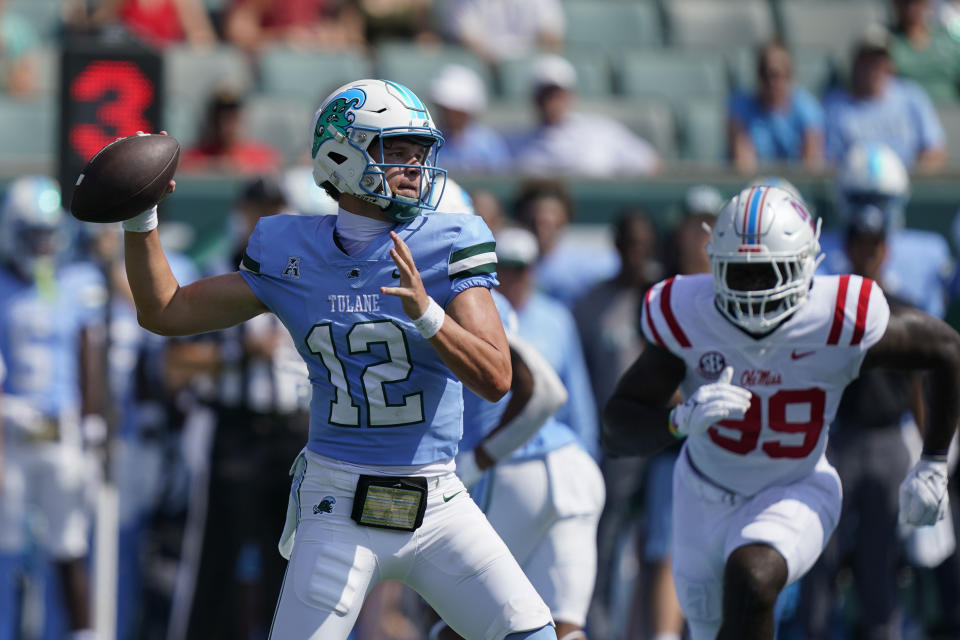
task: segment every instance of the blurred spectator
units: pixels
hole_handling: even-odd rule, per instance
[[[792,57],[786,46],[781,41],[773,41],[761,47],[757,55],[757,84],[753,95],[740,92],[733,95],[729,103],[728,140],[731,157],[737,170],[743,173],[753,173],[759,164],[782,162],[802,163],[807,170],[817,170],[823,164],[823,113],[819,103],[807,90],[794,82]]]
[[[443,5],[443,19],[446,35],[450,39],[461,44],[489,63],[495,63],[502,59],[518,57],[540,50],[560,51],[563,47],[565,16],[560,0],[444,0]]]
[[[716,188],[709,185],[696,185],[689,188],[684,196],[682,207],[684,216],[671,235],[665,257],[668,272],[680,274],[707,273],[712,272],[705,248],[710,240],[712,226],[724,202],[723,196]]]
[[[647,288],[662,277],[663,268],[656,260],[658,245],[655,228],[645,212],[635,208],[624,213],[615,224],[614,243],[620,256],[621,270],[611,279],[598,284],[580,298],[573,310],[598,408],[603,407],[621,375],[640,353],[644,344],[639,323],[642,296]],[[597,534],[598,558],[597,584],[590,612],[590,637],[599,640],[610,638],[617,625],[614,619],[619,611],[615,611],[614,582],[623,539],[631,530],[632,514],[623,508],[640,489],[646,466],[635,458],[612,458],[604,455],[601,464],[607,496],[606,505],[602,513]],[[633,618],[646,620],[648,612],[636,610]]]
[[[896,73],[901,76],[913,80],[922,87],[935,102],[952,102],[957,99],[960,86],[960,45],[943,26],[933,20],[930,0],[893,0],[894,17],[890,53]]]
[[[442,151],[438,157],[442,167],[454,173],[489,172],[505,171],[510,163],[510,154],[505,142],[498,132],[476,120],[478,114],[487,107],[487,92],[483,81],[477,73],[468,67],[457,64],[451,64],[442,68],[431,84],[430,97],[436,108],[433,113],[444,137]]]
[[[402,40],[423,43],[436,43],[441,39],[434,29],[436,22],[434,15],[434,0],[359,0],[359,6],[365,26],[367,43],[373,46],[380,42],[395,40]]]
[[[363,16],[353,0],[233,0],[224,19],[224,34],[229,42],[252,54],[269,44],[283,44],[302,49],[324,49],[333,51],[350,47],[362,47],[366,45]]]
[[[267,144],[246,139],[241,128],[243,111],[243,99],[230,89],[221,89],[213,93],[207,105],[198,143],[184,153],[180,166],[183,171],[204,171],[235,172],[247,174],[267,173],[277,170],[282,162],[281,154]]]
[[[832,637],[832,622],[837,601],[837,573],[847,564],[852,572],[859,612],[856,628],[851,630],[853,638],[901,638],[902,614],[898,574],[901,558],[901,544],[898,531],[898,480],[913,464],[901,433],[901,421],[911,413],[922,422],[922,393],[919,375],[873,369],[865,372],[844,390],[834,423],[830,427],[827,457],[836,468],[844,487],[842,511],[836,531],[812,570],[801,581],[801,596],[798,614],[806,638],[817,640]],[[887,257],[887,219],[878,207],[866,205],[853,210],[845,228],[845,247],[852,273],[873,279],[885,290],[882,267]],[[887,298],[891,306],[910,305],[888,292]]]
[[[480,216],[494,234],[506,224],[506,219],[500,199],[491,191],[484,189],[476,189],[471,193],[471,197],[476,214]]]
[[[74,26],[96,27],[119,22],[132,34],[152,45],[160,48],[176,43],[185,42],[194,46],[208,46],[216,42],[216,35],[205,6],[201,0],[103,0],[92,11],[86,23]]]
[[[516,167],[519,172],[534,175],[561,174],[582,177],[609,177],[651,175],[659,168],[658,154],[650,143],[636,135],[621,123],[598,113],[581,113],[574,111],[576,96],[576,71],[567,59],[554,55],[540,57],[534,65],[532,95],[540,124],[531,132],[516,141]]]
[[[36,91],[36,50],[40,43],[40,38],[30,21],[8,9],[6,0],[0,0],[0,87],[4,93],[19,99],[31,97]]]
[[[886,240],[889,247],[887,259],[883,263],[884,290],[937,317],[943,317],[946,309],[947,288],[952,265],[950,249],[944,237],[939,233],[906,227],[905,213],[910,193],[910,181],[905,168],[893,150],[879,143],[856,144],[849,150],[837,172],[836,191],[836,208],[843,224],[848,224],[863,207],[876,210],[882,217],[889,229]],[[851,267],[839,233],[828,229],[822,233],[821,245],[825,257],[820,269],[827,273],[848,273]]]
[[[890,55],[889,35],[885,28],[873,25],[864,32],[854,47],[850,85],[849,90],[837,90],[828,95],[825,101],[825,131],[827,160],[838,165],[850,147],[857,142],[877,141],[889,145],[907,168],[936,170],[944,166],[947,158],[945,134],[932,103],[922,88],[911,81],[894,77]]]
[[[573,202],[565,185],[558,180],[534,179],[521,184],[513,207],[514,217],[520,225],[532,231],[537,238],[539,257],[535,270],[537,285],[541,290],[570,307],[585,292],[598,282],[613,276],[618,270],[618,260],[615,252],[605,246],[599,247],[579,240],[570,228],[573,216]]]

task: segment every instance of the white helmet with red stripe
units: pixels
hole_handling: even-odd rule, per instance
[[[781,188],[765,185],[757,185],[746,188],[728,202],[718,216],[707,251],[711,262],[718,309],[732,322],[752,334],[761,334],[769,332],[794,313],[806,297],[817,265],[822,258],[819,242],[820,222],[815,221],[802,202]]]

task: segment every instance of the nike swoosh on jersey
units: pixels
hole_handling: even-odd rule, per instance
[[[455,497],[461,493],[462,493],[462,491],[458,491],[449,496],[445,495],[443,497],[443,502],[447,502]]]
[[[814,354],[816,352],[815,350],[804,352],[798,353],[795,349],[791,353],[791,359],[796,360],[801,359]]]

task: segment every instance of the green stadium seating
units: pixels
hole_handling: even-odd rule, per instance
[[[312,142],[310,127],[315,108],[313,104],[302,99],[270,95],[255,94],[249,97],[245,105],[243,116],[243,129],[250,138],[271,144],[284,154],[287,161],[305,160],[309,158],[310,146]]]
[[[362,51],[312,52],[296,50],[285,47],[271,47],[260,53],[259,66],[262,92],[280,96],[300,97],[311,103],[317,103],[334,89],[348,82],[361,78],[371,77],[372,65]]]
[[[612,2],[605,0],[579,0],[564,3],[566,15],[566,28],[565,41],[568,49],[584,49],[617,52],[624,48],[637,47],[653,47],[662,45],[664,41],[660,16],[655,5],[648,2]]]
[[[252,69],[245,55],[237,48],[225,45],[218,46],[210,49],[196,49],[186,45],[176,45],[164,51],[165,68],[164,72],[168,99],[188,101],[202,105],[213,91],[221,87],[231,87],[242,93],[249,91],[253,85]]]
[[[569,52],[564,54],[577,71],[577,93],[584,98],[602,98],[612,95],[612,72],[607,56],[600,52],[587,52]],[[499,82],[499,93],[505,100],[530,100],[532,85],[532,68],[537,56],[532,55],[526,57],[504,60],[497,67]]]
[[[954,105],[936,104],[938,115],[945,131],[948,143],[948,160],[950,168],[955,169],[960,169],[960,104]]]
[[[27,169],[33,171],[52,164],[55,157],[57,133],[57,105],[53,94],[36,99],[24,101],[0,96],[0,164],[13,166],[16,174]]]
[[[424,101],[428,101],[430,83],[444,65],[450,63],[458,63],[476,70],[488,87],[488,92],[492,87],[491,72],[483,62],[469,51],[461,47],[444,45],[422,46],[405,42],[387,42],[377,46],[375,52],[375,69],[377,77],[390,79],[405,85],[411,89]]]
[[[852,47],[856,39],[870,23],[884,23],[887,14],[883,6],[871,0],[849,0],[842,2],[834,0],[780,0],[778,7],[781,22],[786,40],[791,47],[797,49],[823,49],[840,58],[848,58]]]
[[[12,14],[24,17],[32,24],[42,38],[46,39],[54,36],[60,25],[63,0],[6,0],[4,10]]]
[[[719,49],[726,50],[745,45],[755,45],[770,39],[774,34],[774,17],[769,4],[764,0],[742,0],[735,2],[719,2],[715,0],[672,0],[663,3],[670,43],[674,46],[689,49]]]
[[[670,160],[677,157],[676,136],[676,124],[673,110],[668,102],[655,98],[636,98],[627,100],[623,99],[618,100],[584,101],[577,105],[577,111],[584,113],[596,113],[608,116],[623,123],[635,133],[652,144],[663,159]]]
[[[690,52],[647,50],[634,50],[625,52],[615,60],[614,64],[620,92],[627,97],[653,97],[664,98],[676,104],[692,99],[701,98],[721,99],[726,93],[725,68],[722,58]]]
[[[724,103],[710,100],[695,100],[685,104],[679,116],[682,122],[681,139],[682,157],[697,164],[712,165],[720,165],[726,161],[726,112]]]

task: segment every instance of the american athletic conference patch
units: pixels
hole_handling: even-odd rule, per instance
[[[315,515],[319,513],[332,513],[334,505],[336,504],[336,499],[332,496],[325,496],[319,503],[313,506],[313,514]]]
[[[710,351],[705,353],[700,357],[697,368],[698,373],[703,377],[710,380],[716,380],[722,372],[726,365],[725,358],[722,353],[715,351]]]

